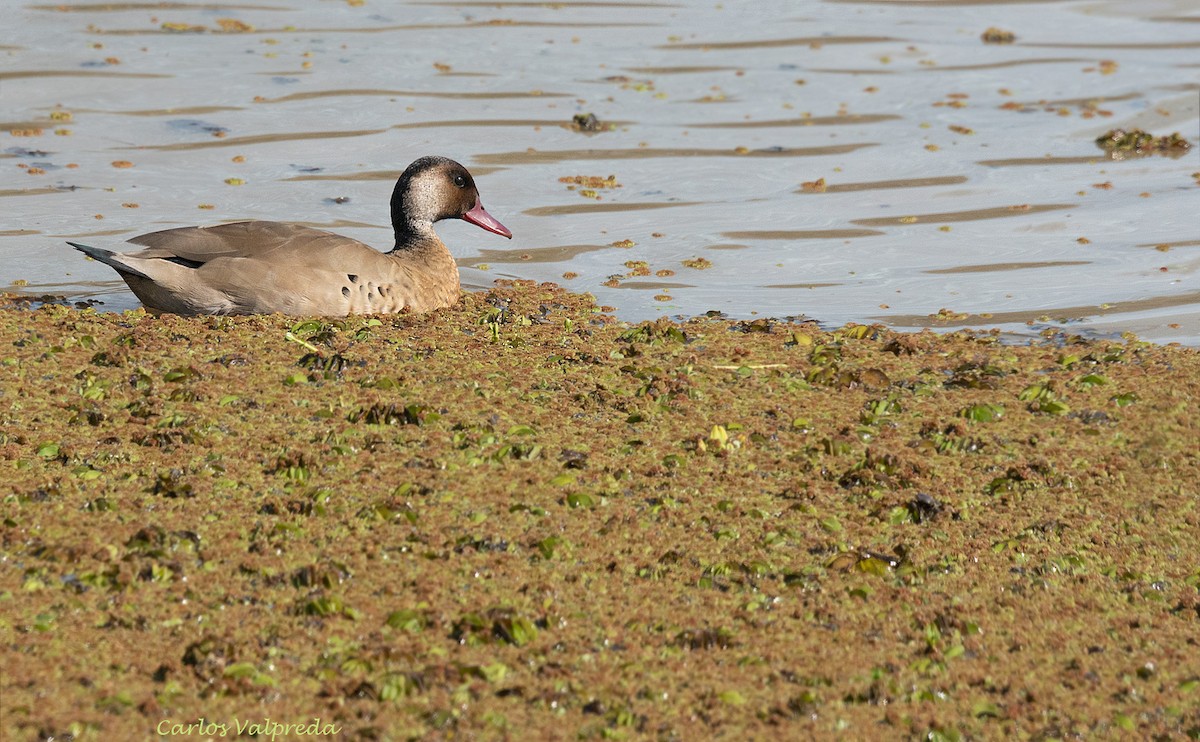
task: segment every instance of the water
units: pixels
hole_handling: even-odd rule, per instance
[[[626,320],[721,311],[732,317],[805,315],[827,324],[880,321],[897,327],[993,327],[1027,335],[1051,326],[1103,337],[1131,330],[1146,339],[1200,344],[1200,156],[1109,161],[1093,140],[1115,126],[1200,137],[1200,2],[787,2],[295,3],[262,0],[252,3],[39,5],[4,2],[7,23],[0,33],[0,130],[0,196],[0,284],[17,291],[100,299],[104,309],[132,309],[138,302],[108,268],[69,249],[65,238],[112,246],[139,233],[177,226],[257,218],[309,223],[389,248],[388,199],[396,175],[424,153],[454,157],[476,174],[485,206],[516,234],[510,243],[459,222],[438,224],[469,289],[489,286],[497,277],[553,281],[594,295]],[[572,116],[590,112],[608,126],[596,134],[571,129]],[[1016,34],[1015,44],[984,44],[979,35],[993,25]],[[574,176],[612,177],[618,188],[567,187]]]

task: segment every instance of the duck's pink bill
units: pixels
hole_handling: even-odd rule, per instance
[[[480,201],[477,201],[473,208],[464,213],[462,218],[467,221],[476,225],[486,230],[511,239],[512,235],[511,231],[488,213],[483,207]]]

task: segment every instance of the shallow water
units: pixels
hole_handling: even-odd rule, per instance
[[[1200,156],[1110,161],[1093,140],[1115,126],[1200,137],[1200,9],[1195,2],[940,2],[888,0],[793,2],[312,3],[9,4],[0,42],[0,173],[0,285],[26,281],[14,290],[101,299],[105,309],[129,309],[138,303],[108,268],[69,249],[64,238],[108,245],[157,228],[255,218],[306,222],[389,248],[388,199],[397,173],[418,156],[437,153],[459,159],[476,174],[487,209],[515,232],[511,243],[459,222],[438,224],[471,289],[512,277],[551,281],[592,294],[628,320],[721,311],[732,317],[802,315],[830,324],[879,321],[899,327],[995,327],[1026,335],[1053,326],[1099,336],[1131,331],[1146,339],[1200,344]],[[560,178],[612,175],[618,188],[569,187]],[[584,134],[568,126],[581,113],[594,113],[608,130]],[[984,44],[979,35],[991,25],[1016,33],[1015,44]]]

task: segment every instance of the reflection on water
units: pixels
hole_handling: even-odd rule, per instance
[[[520,152],[506,152],[478,155],[475,160],[491,164],[531,164],[568,161],[629,160],[712,157],[749,158],[768,157],[772,158],[809,157],[843,154],[876,145],[869,143],[801,148],[789,148],[777,147],[751,150],[746,148],[714,149],[690,148],[641,148],[619,149],[575,149],[542,151],[531,148]]]
[[[886,234],[882,231],[865,229],[831,229],[829,230],[758,230],[722,232],[722,236],[731,239],[756,240],[795,240],[818,239],[843,239],[848,240],[853,238],[866,237]]]
[[[919,214],[894,217],[871,218],[852,220],[852,223],[864,226],[891,226],[908,224],[961,222],[988,219],[1009,218],[1050,211],[1075,208],[1078,204],[1022,204],[1008,206],[966,210],[966,211]]]
[[[804,187],[794,192],[801,193],[835,193],[851,191],[882,190],[900,188],[912,188],[960,184],[968,181],[967,176],[932,176],[928,177],[852,183],[838,183],[830,184],[822,183],[817,187]]]
[[[1010,262],[1006,263],[995,263],[980,265],[968,265],[939,269],[932,269],[925,272],[932,274],[945,274],[968,273],[1007,271],[1066,266],[1087,265],[1092,261],[1063,261]]]
[[[142,79],[171,77],[171,75],[143,73],[130,73],[110,71],[64,70],[20,70],[0,72],[0,81],[9,80],[35,78],[53,78],[57,77],[70,78],[135,78]]]
[[[654,202],[636,203],[622,202],[620,203],[585,203],[556,206],[547,206],[528,209],[522,212],[527,215],[534,216],[554,216],[606,212],[622,212],[695,205],[694,202]]]
[[[246,147],[251,145],[274,142],[296,141],[320,139],[329,139],[364,136],[381,133],[380,129],[373,130],[343,131],[303,132],[257,135],[224,139],[215,139],[193,142],[152,145],[135,145],[119,148],[126,149],[172,151],[203,149],[217,147]]]
[[[172,226],[261,218],[313,223],[387,249],[391,184],[411,159],[433,152],[456,158],[473,170],[489,210],[513,229],[515,240],[500,250],[466,225],[442,222],[438,229],[460,261],[464,285],[482,288],[501,276],[555,281],[592,294],[626,320],[718,310],[734,317],[807,315],[829,324],[880,321],[902,327],[992,327],[1031,334],[1049,326],[1108,335],[1129,329],[1149,338],[1200,344],[1200,230],[1194,217],[1200,156],[1110,161],[1093,140],[1119,126],[1195,138],[1200,127],[1199,7],[1161,4],[902,0],[730,3],[670,2],[446,2],[411,3],[102,3],[17,6],[0,45],[5,123],[0,121],[0,282],[25,281],[13,290],[102,300],[105,308],[129,309],[138,303],[108,268],[83,259],[62,240],[84,238],[105,244]],[[990,25],[1013,31],[1015,44],[986,44],[979,36]],[[580,131],[571,118],[591,112],[601,121],[594,131]]]

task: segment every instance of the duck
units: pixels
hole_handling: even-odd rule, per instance
[[[474,179],[464,166],[446,157],[426,156],[415,160],[398,178],[389,204],[396,245],[386,253],[349,237],[293,223],[266,221],[243,221],[210,226],[183,227],[143,234],[127,241],[145,248],[135,252],[120,252],[68,241],[69,245],[114,269],[149,312],[187,316],[266,314],[339,317],[356,314],[423,313],[453,305],[461,292],[457,263],[432,226],[441,219],[461,219],[510,240],[513,233],[484,209]]]

